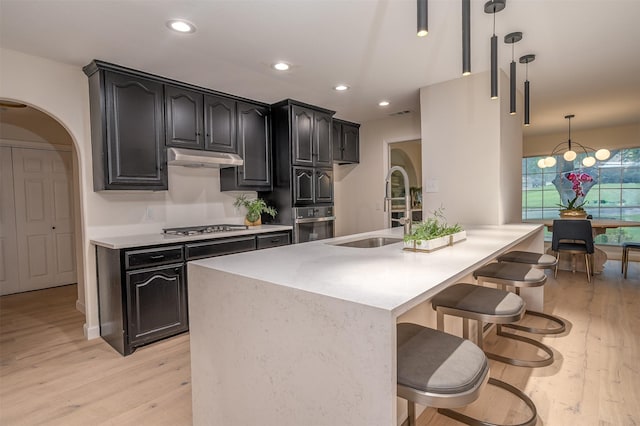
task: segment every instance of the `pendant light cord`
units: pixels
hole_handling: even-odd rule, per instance
[[[493,16],[493,36],[495,36],[495,16],[496,14],[495,5],[494,3]]]
[[[569,123],[569,131],[568,148],[570,150],[572,150],[571,145],[571,117],[568,117]]]

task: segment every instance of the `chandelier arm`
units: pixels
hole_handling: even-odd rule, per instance
[[[595,151],[594,149],[589,147],[585,147],[585,146],[579,143],[575,142],[573,143],[577,145],[584,151],[585,155],[589,156],[588,151],[589,150],[595,153]]]
[[[560,150],[557,149],[567,142],[562,142],[558,144],[553,148],[553,149],[550,155],[548,156],[552,156],[557,153],[559,154]]]

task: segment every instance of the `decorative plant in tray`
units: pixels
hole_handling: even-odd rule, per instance
[[[453,225],[448,225],[443,212],[444,210],[442,207],[432,212],[432,216],[421,222],[414,223],[410,234],[404,237],[404,248],[408,250],[421,251],[431,251],[457,242],[466,239],[466,234],[461,225],[457,224]]]
[[[264,213],[268,214],[274,218],[278,211],[275,208],[267,206],[266,202],[262,199],[258,198],[250,200],[244,193],[236,198],[234,205],[236,208],[245,207],[247,211],[245,218],[245,224],[249,226],[254,226],[261,225],[261,214]]]

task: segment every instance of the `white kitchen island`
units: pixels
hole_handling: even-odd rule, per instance
[[[337,425],[397,425],[396,389],[396,324],[399,318],[434,325],[432,313],[426,301],[448,285],[469,279],[472,271],[504,252],[516,248],[543,252],[543,225],[514,224],[498,226],[467,227],[467,240],[431,253],[403,251],[401,242],[376,248],[341,247],[336,244],[372,236],[403,236],[399,228],[190,262],[188,267],[193,414],[194,425],[332,426]],[[543,291],[539,288],[525,295],[529,308],[541,309]]]

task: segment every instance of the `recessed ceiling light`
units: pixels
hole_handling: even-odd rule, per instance
[[[167,27],[175,31],[182,33],[192,33],[196,31],[196,28],[194,24],[188,21],[181,19],[175,19],[167,21]]]
[[[273,65],[274,70],[275,69],[281,71],[285,71],[289,69],[290,69],[290,65],[284,62],[278,62]]]
[[[339,84],[334,87],[334,90],[339,91],[345,91],[349,89],[349,86],[348,86],[344,84]]]
[[[390,103],[387,101],[380,101],[378,105],[384,107],[384,106],[388,106]]]

